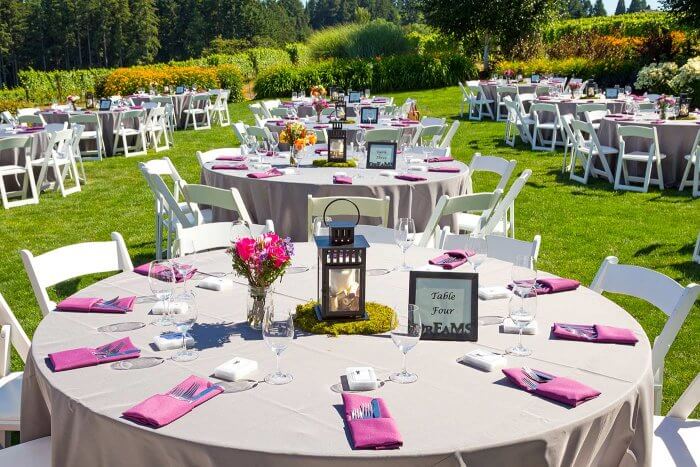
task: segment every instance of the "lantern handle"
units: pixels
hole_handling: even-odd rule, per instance
[[[325,208],[323,213],[322,220],[325,227],[329,227],[327,223],[326,222],[326,213],[329,207],[333,204],[339,201],[345,201],[353,205],[355,208],[357,212],[357,220],[355,225],[359,225],[361,217],[361,214],[359,208],[356,203],[355,203],[348,199],[344,198],[338,198],[328,203],[328,204]]]

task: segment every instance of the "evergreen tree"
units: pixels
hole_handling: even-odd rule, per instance
[[[647,8],[645,0],[631,0],[630,4],[627,10],[627,13],[633,13],[638,12],[645,11]]]
[[[617,15],[625,14],[626,12],[625,1],[623,0],[618,0],[618,2],[614,14]]]
[[[129,0],[129,7],[132,20],[127,31],[126,41],[130,46],[127,51],[126,60],[128,64],[140,64],[153,62],[160,47],[160,43],[158,39],[158,26],[159,22],[154,1],[155,0]]]
[[[700,2],[697,0],[662,0],[663,8],[669,11],[682,23],[688,26],[696,28],[700,28]]]
[[[593,7],[591,16],[607,16],[607,12],[603,3],[603,0],[596,0],[595,6]]]

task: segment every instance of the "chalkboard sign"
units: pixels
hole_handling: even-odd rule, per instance
[[[619,90],[618,86],[613,88],[606,88],[605,93],[606,100],[607,99],[617,99],[619,96]]]
[[[112,105],[112,101],[109,99],[101,99],[99,103],[99,110],[104,111],[108,111],[110,110]]]
[[[360,110],[360,124],[370,124],[378,122],[379,111],[379,107],[362,107]]]
[[[176,86],[175,94],[178,95],[184,94],[185,92],[185,86]]]
[[[349,98],[348,101],[350,103],[360,103],[362,94],[360,91],[357,91],[349,90],[348,93]]]
[[[478,341],[478,274],[472,273],[438,272],[426,271],[410,271],[409,303],[417,305],[420,311],[422,324],[421,340]]]
[[[536,84],[540,82],[540,75],[538,74],[532,74],[531,77],[531,83]]]
[[[396,142],[370,142],[368,145],[368,151],[366,165],[366,169],[374,169],[393,170],[396,168],[397,146]]]

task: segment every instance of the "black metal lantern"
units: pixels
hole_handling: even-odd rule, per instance
[[[89,109],[93,109],[94,107],[95,102],[94,101],[94,94],[91,92],[87,92],[86,95],[86,107]]]
[[[585,88],[585,96],[589,98],[593,98],[596,96],[597,92],[597,84],[596,82],[592,80],[588,80],[588,81]]]
[[[328,149],[328,162],[346,162],[347,158],[347,132],[343,128],[342,122],[338,121],[334,121],[332,124],[332,129],[327,131]]]
[[[316,308],[316,315],[319,320],[338,319],[367,319],[365,307],[366,272],[366,250],[369,246],[364,236],[354,236],[354,229],[360,220],[360,211],[356,204],[344,198],[340,198],[329,203],[323,213],[323,223],[329,228],[329,236],[315,236],[318,253],[318,304]],[[351,203],[357,211],[357,222],[334,221],[326,222],[326,213],[331,205],[342,201]]]
[[[678,103],[678,118],[687,118],[689,115],[690,102],[686,93],[680,93]]]

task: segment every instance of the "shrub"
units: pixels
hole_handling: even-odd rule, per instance
[[[302,66],[307,65],[312,61],[311,49],[305,44],[301,43],[292,43],[286,45],[285,49],[289,55],[290,59],[293,64]]]
[[[461,52],[460,44],[453,39],[443,34],[424,25],[409,25],[406,35],[410,50],[420,55],[438,55],[448,53],[457,53]]]
[[[629,60],[638,58],[644,39],[637,37],[632,37],[605,35],[601,35],[594,33],[583,33],[579,31],[566,34],[551,42],[544,48],[548,57],[556,59],[563,59],[573,57],[585,58],[589,60]]]
[[[30,69],[19,71],[18,75],[20,86],[26,90],[26,98],[39,104],[45,104],[55,101],[63,102],[69,94],[80,95],[85,92],[92,92],[102,95],[105,79],[113,70],[98,68],[79,70],[63,70],[46,72]]]
[[[244,100],[243,91],[244,80],[237,66],[226,64],[225,65],[221,65],[216,68],[216,72],[220,87],[226,89],[230,89],[229,102],[241,102]]]
[[[376,20],[365,24],[349,24],[327,28],[316,32],[311,35],[307,42],[312,54],[316,58],[369,58],[406,53],[410,50],[410,45],[403,32],[399,26],[384,20]]]
[[[695,105],[700,105],[700,56],[689,59],[678,71],[678,73],[669,83],[670,87],[675,91],[679,93],[684,92],[692,96]]]
[[[256,76],[265,71],[278,66],[291,65],[290,55],[285,50],[270,48],[253,48],[246,51],[252,63]]]
[[[678,28],[672,15],[664,12],[642,12],[630,14],[602,17],[594,17],[574,19],[554,22],[543,30],[543,37],[546,42],[553,42],[562,37],[571,34],[590,34],[624,36],[646,36],[663,31],[668,31]]]
[[[23,98],[19,98],[15,97],[8,93],[7,94],[3,91],[4,92],[0,92],[0,112],[7,111],[14,113],[16,113],[17,109],[20,108],[33,107],[35,104]],[[19,90],[23,93],[24,93],[24,90]]]
[[[143,67],[121,68],[116,70],[109,75],[105,84],[105,95],[121,95],[134,93],[140,88],[148,88],[152,85],[160,89],[166,85],[173,87],[179,85],[195,86],[207,88],[215,88],[219,86],[219,81],[216,70],[212,67],[178,66],[141,66]]]
[[[583,58],[571,58],[555,60],[541,58],[527,61],[500,61],[496,67],[497,73],[502,74],[506,69],[511,69],[526,76],[536,73],[541,74],[550,74],[567,77],[577,77],[585,79],[595,79],[599,85],[606,86],[633,82],[639,66],[637,61],[600,60],[590,60]]]
[[[653,63],[639,70],[635,84],[635,88],[659,93],[672,93],[670,82],[678,72],[678,67],[675,63],[669,62],[657,64]]]

